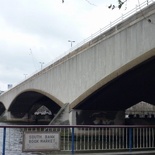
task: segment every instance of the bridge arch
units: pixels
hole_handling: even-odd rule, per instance
[[[152,49],[152,50],[142,55],[130,62],[125,65],[104,78],[89,89],[70,104],[70,109],[75,109],[92,110],[96,109],[97,110],[109,110],[111,107],[111,110],[124,110],[139,102],[144,101],[153,104],[155,104],[155,79],[155,49]]]
[[[22,117],[26,114],[29,113],[33,113],[39,108],[42,106],[46,106],[48,109],[52,111],[52,113],[57,113],[59,110],[63,105],[63,103],[59,100],[53,96],[43,91],[34,89],[28,89],[21,92],[21,93],[16,95],[16,96],[10,105],[8,109],[8,111],[10,111],[13,116],[18,118]]]

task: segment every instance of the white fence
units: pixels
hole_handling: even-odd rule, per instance
[[[125,150],[123,151],[142,150],[155,150],[155,126],[1,126],[0,142],[2,147],[2,155],[5,155],[5,153],[8,155],[23,155],[28,154],[22,151],[24,141],[23,140],[25,132],[35,133],[39,136],[42,133],[56,133],[56,132],[60,134],[60,150],[56,150],[60,153],[65,152],[72,152],[70,153],[79,152],[87,152],[98,151],[102,152],[111,151],[120,151]],[[41,151],[43,155],[47,155],[54,151],[46,151],[47,152]],[[40,155],[39,150],[32,153],[38,155]],[[31,155],[31,152],[28,153]]]

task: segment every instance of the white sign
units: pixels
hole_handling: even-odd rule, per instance
[[[34,151],[47,151],[56,150],[60,150],[60,133],[58,132],[24,132],[23,145],[23,151],[28,151],[26,152],[31,151],[29,152]]]

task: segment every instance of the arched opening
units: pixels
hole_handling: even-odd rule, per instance
[[[155,58],[153,55],[153,57],[147,60],[127,71],[121,75],[109,82],[105,85],[100,88],[87,97],[74,107],[74,110],[91,111],[93,111],[93,113],[106,112],[110,115],[110,118],[116,114],[113,113],[120,111],[122,112],[136,104],[142,101],[155,105]],[[102,119],[105,115],[100,116],[98,115],[97,117]]]
[[[132,125],[155,125],[155,105],[153,105],[143,101],[140,102],[133,106],[128,108],[128,109],[125,110],[125,124]]]
[[[12,117],[17,118],[21,118],[25,117],[25,120],[32,121],[37,121],[38,123],[39,119],[37,118],[36,120],[37,115],[35,115],[35,112],[42,107],[46,107],[52,114],[52,116],[50,118],[52,119],[54,116],[60,109],[61,108],[60,105],[59,105],[50,98],[46,96],[45,95],[38,92],[32,91],[26,91],[17,96],[12,103],[8,110],[9,111],[10,111]],[[47,117],[44,117],[44,122],[45,120],[48,124],[47,120]],[[43,111],[41,112],[44,112],[44,108]],[[43,115],[45,114],[43,113],[42,113]],[[46,113],[45,116],[47,115]]]

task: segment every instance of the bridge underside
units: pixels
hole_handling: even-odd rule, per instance
[[[60,108],[60,106],[53,101],[51,99],[40,93],[32,91],[27,91],[29,92],[25,92],[19,95],[13,102],[8,110],[9,111],[10,111],[13,116],[17,118],[21,118],[22,117],[26,114],[35,114],[33,113],[42,106],[44,105],[45,106],[54,114],[57,113]]]
[[[155,57],[153,57],[148,60],[131,69],[123,74],[112,81],[108,83],[92,94],[84,100],[77,105],[74,109],[91,110],[96,110],[113,111],[117,111],[124,110],[138,103],[139,102],[144,101],[149,103],[155,105]]]
[[[2,115],[5,111],[6,109],[4,105],[2,105],[4,104],[0,102],[0,115]]]

